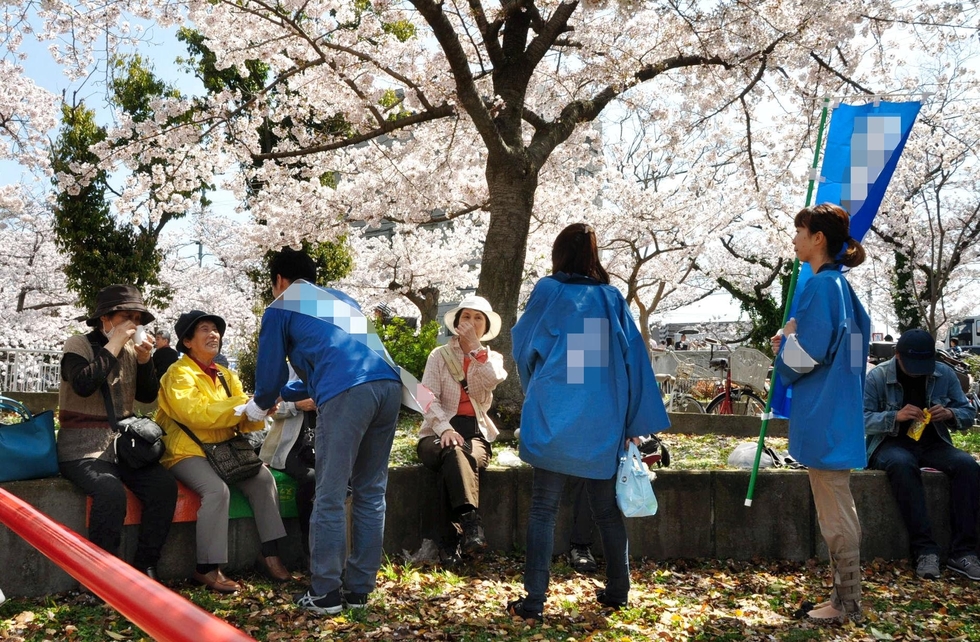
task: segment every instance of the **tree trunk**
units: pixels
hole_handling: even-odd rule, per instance
[[[513,155],[501,158],[488,158],[486,173],[490,197],[490,221],[483,252],[478,293],[489,301],[502,320],[502,331],[491,343],[494,350],[502,353],[508,377],[495,391],[495,408],[500,428],[512,430],[518,427],[523,398],[517,369],[512,357],[512,344],[511,329],[516,321],[518,304],[522,282],[528,232],[537,184],[537,172],[526,162],[515,162]]]
[[[440,297],[440,289],[434,286],[427,286],[417,291],[410,288],[405,292],[401,292],[402,286],[397,281],[393,281],[389,284],[388,289],[395,292],[399,292],[419,309],[421,317],[419,327],[421,327],[433,320],[438,320],[438,312]]]

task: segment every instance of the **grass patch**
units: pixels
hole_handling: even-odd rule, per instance
[[[951,434],[953,443],[956,447],[971,453],[976,457],[980,452],[980,426],[975,425],[970,430],[964,431],[958,431]]]
[[[692,470],[735,470],[727,465],[728,458],[734,448],[740,444],[748,442],[755,443],[758,439],[723,435],[692,435],[667,432],[658,435],[667,446],[671,456],[671,469]],[[390,466],[414,466],[421,465],[415,453],[421,418],[414,413],[399,420],[390,461]],[[976,458],[980,458],[980,427],[966,432],[953,433],[954,445],[970,453]],[[516,456],[518,449],[518,442],[500,440],[493,444],[493,454],[490,467],[500,467],[498,456],[507,450]],[[767,437],[766,445],[780,452],[788,451],[788,438]]]

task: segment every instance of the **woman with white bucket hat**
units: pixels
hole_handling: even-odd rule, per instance
[[[479,510],[479,471],[488,466],[492,453],[490,445],[499,433],[487,414],[496,386],[506,378],[502,355],[481,344],[496,337],[501,328],[501,319],[485,298],[471,294],[445,315],[445,325],[453,335],[446,345],[437,348],[429,355],[421,383],[431,390],[435,398],[425,415],[420,431],[417,453],[422,463],[439,475],[442,538],[441,555],[443,562],[449,565],[458,562],[461,552],[475,552],[486,547]]]

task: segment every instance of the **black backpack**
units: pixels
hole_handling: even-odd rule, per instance
[[[641,438],[637,449],[641,452],[643,461],[649,466],[655,464],[659,467],[669,467],[670,463],[670,454],[668,449],[664,443],[655,435],[652,434]]]

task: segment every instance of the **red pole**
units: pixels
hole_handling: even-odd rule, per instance
[[[23,500],[0,488],[0,521],[71,575],[158,642],[254,642],[253,638],[147,577],[131,566],[38,511]]]

